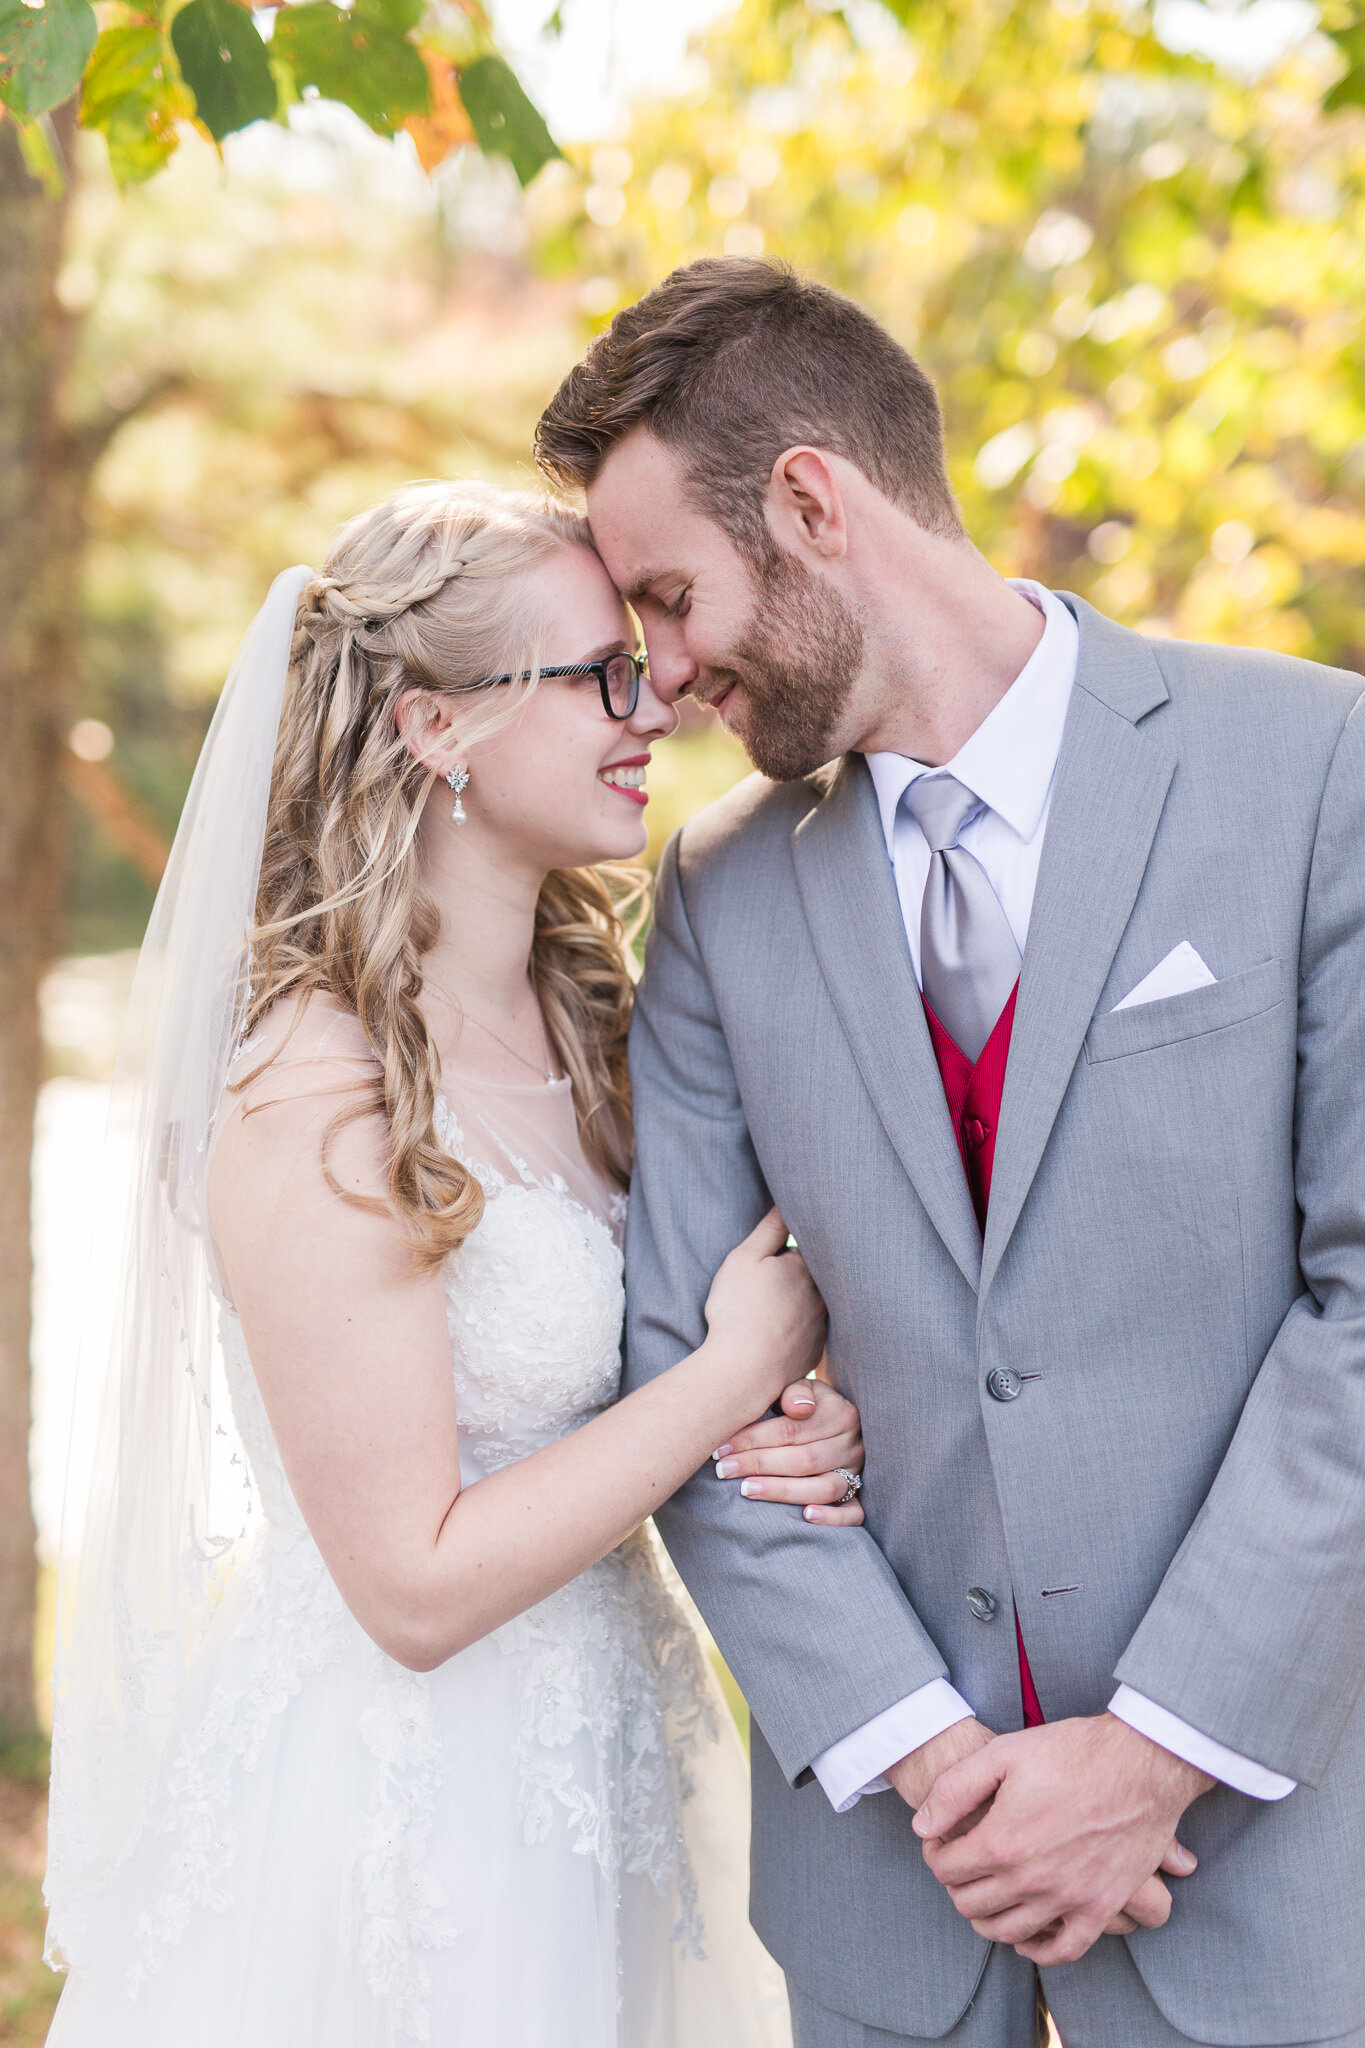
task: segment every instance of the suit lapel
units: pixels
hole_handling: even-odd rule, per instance
[[[1000,1117],[982,1262],[981,1294],[989,1288],[1027,1198],[1140,887],[1175,764],[1174,750],[1160,719],[1138,722],[1167,698],[1154,653],[1142,638],[1102,618],[1079,599],[1066,598],[1080,625],[1078,672],[1061,749],[1023,964]]]
[[[909,956],[896,888],[869,773],[860,755],[845,757],[824,800],[804,818],[792,836],[793,856],[802,904],[822,973],[865,1085],[898,1156],[938,1232],[971,1286],[977,1287],[981,1261],[981,1242]]]

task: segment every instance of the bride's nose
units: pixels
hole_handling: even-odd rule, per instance
[[[656,692],[647,671],[641,674],[639,697],[635,710],[626,722],[629,730],[643,737],[666,738],[676,731],[680,717],[674,706],[664,701]]]

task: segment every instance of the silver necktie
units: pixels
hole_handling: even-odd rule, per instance
[[[921,827],[932,853],[921,913],[921,980],[923,993],[937,1018],[967,1057],[976,1063],[1020,973],[1021,956],[1003,909],[980,862],[956,842],[965,824],[985,807],[982,800],[949,774],[918,777],[905,791],[902,801]]]

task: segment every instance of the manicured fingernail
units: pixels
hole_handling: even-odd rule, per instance
[[[808,1415],[814,1412],[815,1403],[812,1397],[799,1396],[792,1399],[789,1405],[789,1412],[794,1414],[803,1413]]]
[[[713,1459],[720,1459],[733,1449],[733,1445],[727,1442],[721,1445],[717,1450],[713,1452]]]
[[[722,1458],[717,1460],[716,1473],[720,1479],[729,1479],[737,1474],[739,1467],[739,1460],[732,1458]]]
[[[745,1498],[758,1498],[763,1496],[765,1490],[763,1482],[759,1480],[747,1479],[741,1482],[740,1492]]]
[[[823,1512],[817,1507],[806,1507],[803,1512],[804,1517],[808,1522],[818,1523],[823,1520]]]
[[[929,1836],[934,1832],[927,1805],[918,1809],[912,1818],[912,1828],[922,1839]]]

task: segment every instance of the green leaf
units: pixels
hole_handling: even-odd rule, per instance
[[[416,48],[374,12],[345,13],[328,0],[309,0],[309,4],[283,7],[276,18],[273,43],[277,55],[288,65],[300,89],[311,86],[322,96],[346,104],[380,135],[393,135],[408,117],[430,111],[430,85],[425,65]]]
[[[552,137],[541,114],[527,96],[509,65],[499,56],[487,55],[462,68],[459,73],[460,95],[484,154],[499,153],[510,159],[522,186],[528,185],[544,165],[562,154]]]
[[[1349,68],[1326,95],[1323,103],[1325,112],[1333,112],[1345,106],[1365,105],[1365,22],[1330,33],[1330,38],[1345,57]]]
[[[233,0],[189,0],[171,23],[171,38],[185,81],[194,95],[199,117],[217,142],[258,119],[273,117],[278,99],[265,45],[248,10]]]
[[[89,0],[46,0],[34,8],[19,0],[0,0],[0,101],[21,120],[31,120],[61,105],[76,89],[96,39],[97,23]]]
[[[419,23],[425,11],[425,0],[355,0],[353,12],[355,16],[366,16],[380,21],[400,36],[404,36]]]
[[[17,133],[21,154],[31,176],[40,181],[50,198],[60,198],[65,190],[66,180],[49,117],[45,115],[19,125]]]
[[[81,124],[105,134],[114,178],[123,187],[149,178],[170,158],[179,143],[178,123],[191,117],[195,105],[182,81],[171,48],[161,27],[146,24],[117,26],[103,31],[87,68],[82,93]]]

